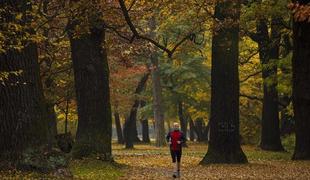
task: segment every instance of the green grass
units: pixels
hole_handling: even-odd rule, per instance
[[[285,150],[284,152],[277,152],[267,151],[263,151],[260,149],[252,146],[251,148],[244,148],[244,150],[249,160],[275,160],[290,161],[294,150],[295,140],[295,135],[290,135],[283,138],[282,139],[282,144]]]
[[[84,159],[82,160],[75,160],[71,161],[69,165],[69,169],[73,175],[74,179],[81,179],[90,180],[99,179],[97,180],[106,179],[113,180],[123,175],[123,167],[120,165],[116,163],[112,163],[104,162],[100,160],[92,159]],[[42,173],[26,171],[7,170],[5,171],[0,171],[0,179],[8,180],[15,179],[35,180],[48,179],[61,179],[58,177],[56,177],[50,174],[46,174]]]
[[[115,163],[110,164],[112,163],[105,162],[98,160],[89,159],[86,159],[82,160],[75,160],[70,162],[69,168],[72,173],[76,179],[112,179],[110,180],[116,179],[123,174],[121,170],[121,166]]]
[[[295,135],[293,134],[288,136],[287,136],[283,138],[282,139],[282,143],[284,147],[287,151],[293,152],[294,151],[295,141]]]
[[[249,161],[258,161],[265,160],[263,161],[270,160],[270,161],[277,160],[277,161],[280,160],[289,161],[291,158],[291,152],[282,152],[264,151],[259,149],[253,150],[245,149],[244,151]]]

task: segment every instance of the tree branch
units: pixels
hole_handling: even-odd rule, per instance
[[[259,71],[249,75],[242,80],[239,81],[239,83],[242,83],[246,81],[250,78],[259,74],[263,71],[261,70]]]
[[[125,4],[124,0],[119,0],[119,4],[124,16],[125,20],[128,25],[130,29],[133,34],[131,38],[130,37],[130,42],[132,42],[136,39],[143,39],[148,41],[160,49],[167,53],[169,58],[171,58],[173,54],[179,46],[187,40],[194,40],[194,33],[191,33],[186,36],[174,46],[171,50],[162,45],[154,40],[150,38],[139,34],[136,28],[132,22],[127,8]]]
[[[239,96],[242,97],[247,98],[251,100],[254,100],[261,101],[262,103],[263,99],[263,98],[255,96],[252,96],[240,93]]]

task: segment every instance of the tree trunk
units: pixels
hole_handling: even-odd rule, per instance
[[[135,143],[137,143],[141,142],[140,138],[138,136],[137,119],[136,117],[136,120],[134,124],[134,129],[133,127],[134,132],[133,136],[135,136],[133,138]]]
[[[294,44],[292,61],[293,67],[293,96],[294,116],[296,123],[296,142],[295,149],[293,157],[294,160],[306,160],[310,159],[310,137],[309,133],[310,125],[310,24],[307,20],[299,22],[294,19],[293,26],[293,44]],[[309,0],[305,1],[299,1],[301,5],[309,3]]]
[[[186,139],[187,139],[187,120],[184,115],[183,108],[183,104],[184,103],[180,102],[178,104],[178,114],[180,122],[181,130],[183,133]]]
[[[143,119],[142,121],[141,119],[142,131],[142,142],[146,143],[150,143],[149,132],[149,130],[148,119]]]
[[[194,123],[192,119],[191,118],[189,122],[190,134],[190,141],[194,141],[195,139],[195,130]]]
[[[10,50],[5,53],[0,55],[0,72],[6,72],[23,70],[23,72],[19,75],[10,75],[8,79],[4,81],[4,84],[0,84],[0,133],[1,141],[0,154],[6,156],[10,159],[13,158],[17,158],[28,148],[36,148],[47,143],[48,133],[48,123],[46,119],[47,112],[46,111],[42,88],[40,84],[39,67],[38,62],[37,45],[30,43],[22,51]]]
[[[295,128],[295,124],[293,116],[288,110],[287,108],[291,102],[292,100],[292,98],[290,94],[284,94],[279,97],[279,102],[281,102],[282,109],[281,107],[280,111],[280,115],[281,119],[280,120],[281,124],[280,129],[280,134],[281,136],[285,136],[293,133]],[[291,38],[289,34],[285,34],[283,35],[283,39],[284,47],[282,53],[282,57],[287,57],[289,54],[293,49],[290,39]],[[291,66],[282,66],[280,67],[282,74],[287,75],[291,74],[292,71]]]
[[[161,147],[165,145],[166,144],[165,137],[164,115],[163,111],[162,96],[162,89],[160,79],[160,72],[159,61],[157,56],[155,52],[151,57],[152,67],[152,79],[153,99],[153,107],[154,111],[155,127],[155,140],[156,140],[155,144],[157,147]]]
[[[142,142],[146,143],[150,143],[149,130],[149,128],[148,119],[143,117],[141,121],[142,131]],[[140,102],[140,106],[141,108],[145,106],[146,102],[142,100]]]
[[[163,108],[162,97],[162,90],[160,73],[160,69],[158,56],[157,52],[153,52],[151,56],[151,64],[152,82],[153,102],[154,119],[155,123],[155,146],[160,147],[164,146],[166,144],[165,135],[165,125]],[[152,38],[156,38],[156,32],[155,34],[156,26],[156,21],[155,17],[152,17],[149,23],[149,26],[151,30],[151,36]]]
[[[268,30],[267,19],[259,19],[257,26],[257,34],[259,38],[258,42],[258,46],[260,58],[261,63],[263,67],[262,68],[263,88],[264,94],[263,100],[262,121],[262,126],[260,147],[264,150],[283,151],[284,149],[281,143],[280,135],[279,118],[278,100],[277,81],[277,66],[275,61],[279,58],[280,32],[279,18],[272,18],[271,29],[271,37],[269,38]]]
[[[48,145],[49,149],[52,149],[52,147],[55,147],[57,143],[56,138],[57,133],[58,135],[57,128],[57,120],[56,113],[54,109],[54,105],[48,104],[46,106],[47,110],[47,114],[48,118],[47,117],[48,125]]]
[[[183,110],[184,110],[183,107],[183,103],[180,101],[178,104],[178,114],[180,122],[181,127],[181,131],[182,131],[186,140],[187,140],[187,119],[185,118]],[[186,142],[181,145],[184,147],[188,147],[186,143]]]
[[[204,136],[205,124],[204,120],[202,118],[198,118],[195,120],[194,127],[197,137],[197,141],[200,142],[202,142],[206,140],[207,136]]]
[[[239,131],[239,85],[238,64],[239,46],[238,48],[239,38],[239,29],[240,7],[240,1],[234,2],[236,1],[217,1],[214,15],[217,20],[215,23],[216,28],[216,32],[213,33],[212,46],[212,64],[211,97],[210,135],[209,146],[207,153],[201,162],[201,164],[219,163],[246,163],[247,159],[240,146]]]
[[[129,117],[126,120],[124,126],[124,131],[125,147],[128,148],[133,148],[133,144],[135,140],[135,138],[137,138],[135,134],[136,128],[136,122],[137,110],[139,106],[140,102],[140,100],[138,99],[136,99],[131,109]],[[146,73],[141,79],[135,91],[135,94],[140,94],[144,89],[149,76],[149,73]]]
[[[40,77],[38,59],[37,45],[26,39],[23,43],[24,47],[20,50],[8,49],[8,45],[5,53],[0,53],[0,77],[2,73],[11,72],[22,71],[19,75],[13,74],[9,74],[8,78],[3,80],[0,84],[0,140],[1,144],[0,149],[0,158],[10,161],[15,162],[23,158],[22,155],[27,149],[38,150],[40,146],[46,145],[48,142],[48,126],[46,109]],[[0,1],[0,7],[5,6],[17,13],[23,13],[23,23],[30,22],[31,21],[30,16],[25,17],[26,12],[31,8],[27,1],[20,1],[16,2],[6,1]],[[4,18],[5,23],[9,23],[13,21],[12,18],[13,14],[9,11],[0,15]],[[24,30],[24,31],[33,35],[33,30]],[[8,40],[15,41],[10,37],[4,37]],[[19,25],[23,26],[26,24],[21,24]]]
[[[92,154],[99,154],[103,160],[110,161],[112,157],[111,154],[112,119],[110,102],[109,81],[109,70],[106,49],[102,47],[105,40],[105,30],[99,14],[98,17],[89,17],[94,20],[93,24],[89,24],[90,28],[89,33],[85,33],[75,37],[74,31],[75,25],[79,24],[78,20],[71,20],[69,27],[69,35],[71,46],[74,75],[76,94],[78,113],[78,124],[76,138],[76,142],[73,148],[73,156],[77,158],[88,156]]]
[[[122,130],[120,119],[119,114],[117,111],[114,113],[115,122],[116,130],[118,139],[118,143],[121,144],[125,143],[124,142]]]

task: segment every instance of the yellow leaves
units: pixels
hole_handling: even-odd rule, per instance
[[[17,76],[22,75],[20,74],[24,71],[20,70],[17,70],[19,71],[9,71],[11,72],[0,71],[0,84],[1,84],[5,85],[5,81],[9,79],[9,76],[13,76],[11,75]]]
[[[16,20],[21,20],[23,15],[22,13],[18,13],[15,17]]]

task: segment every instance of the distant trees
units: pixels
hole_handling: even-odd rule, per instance
[[[127,148],[133,148],[133,144],[135,140],[136,137],[137,139],[137,135],[135,134],[136,130],[136,126],[135,126],[137,119],[137,114],[138,108],[140,104],[140,100],[139,99],[135,99],[130,112],[129,116],[126,120],[124,126],[124,131],[123,129],[124,134],[125,146]],[[138,95],[145,89],[146,83],[149,77],[150,73],[145,73],[139,82],[137,86],[135,91],[135,95]]]
[[[115,110],[114,114],[114,118],[115,124],[117,135],[117,139],[119,144],[123,144],[124,142],[123,132],[122,129],[120,120],[120,116],[118,112],[118,110]]]

